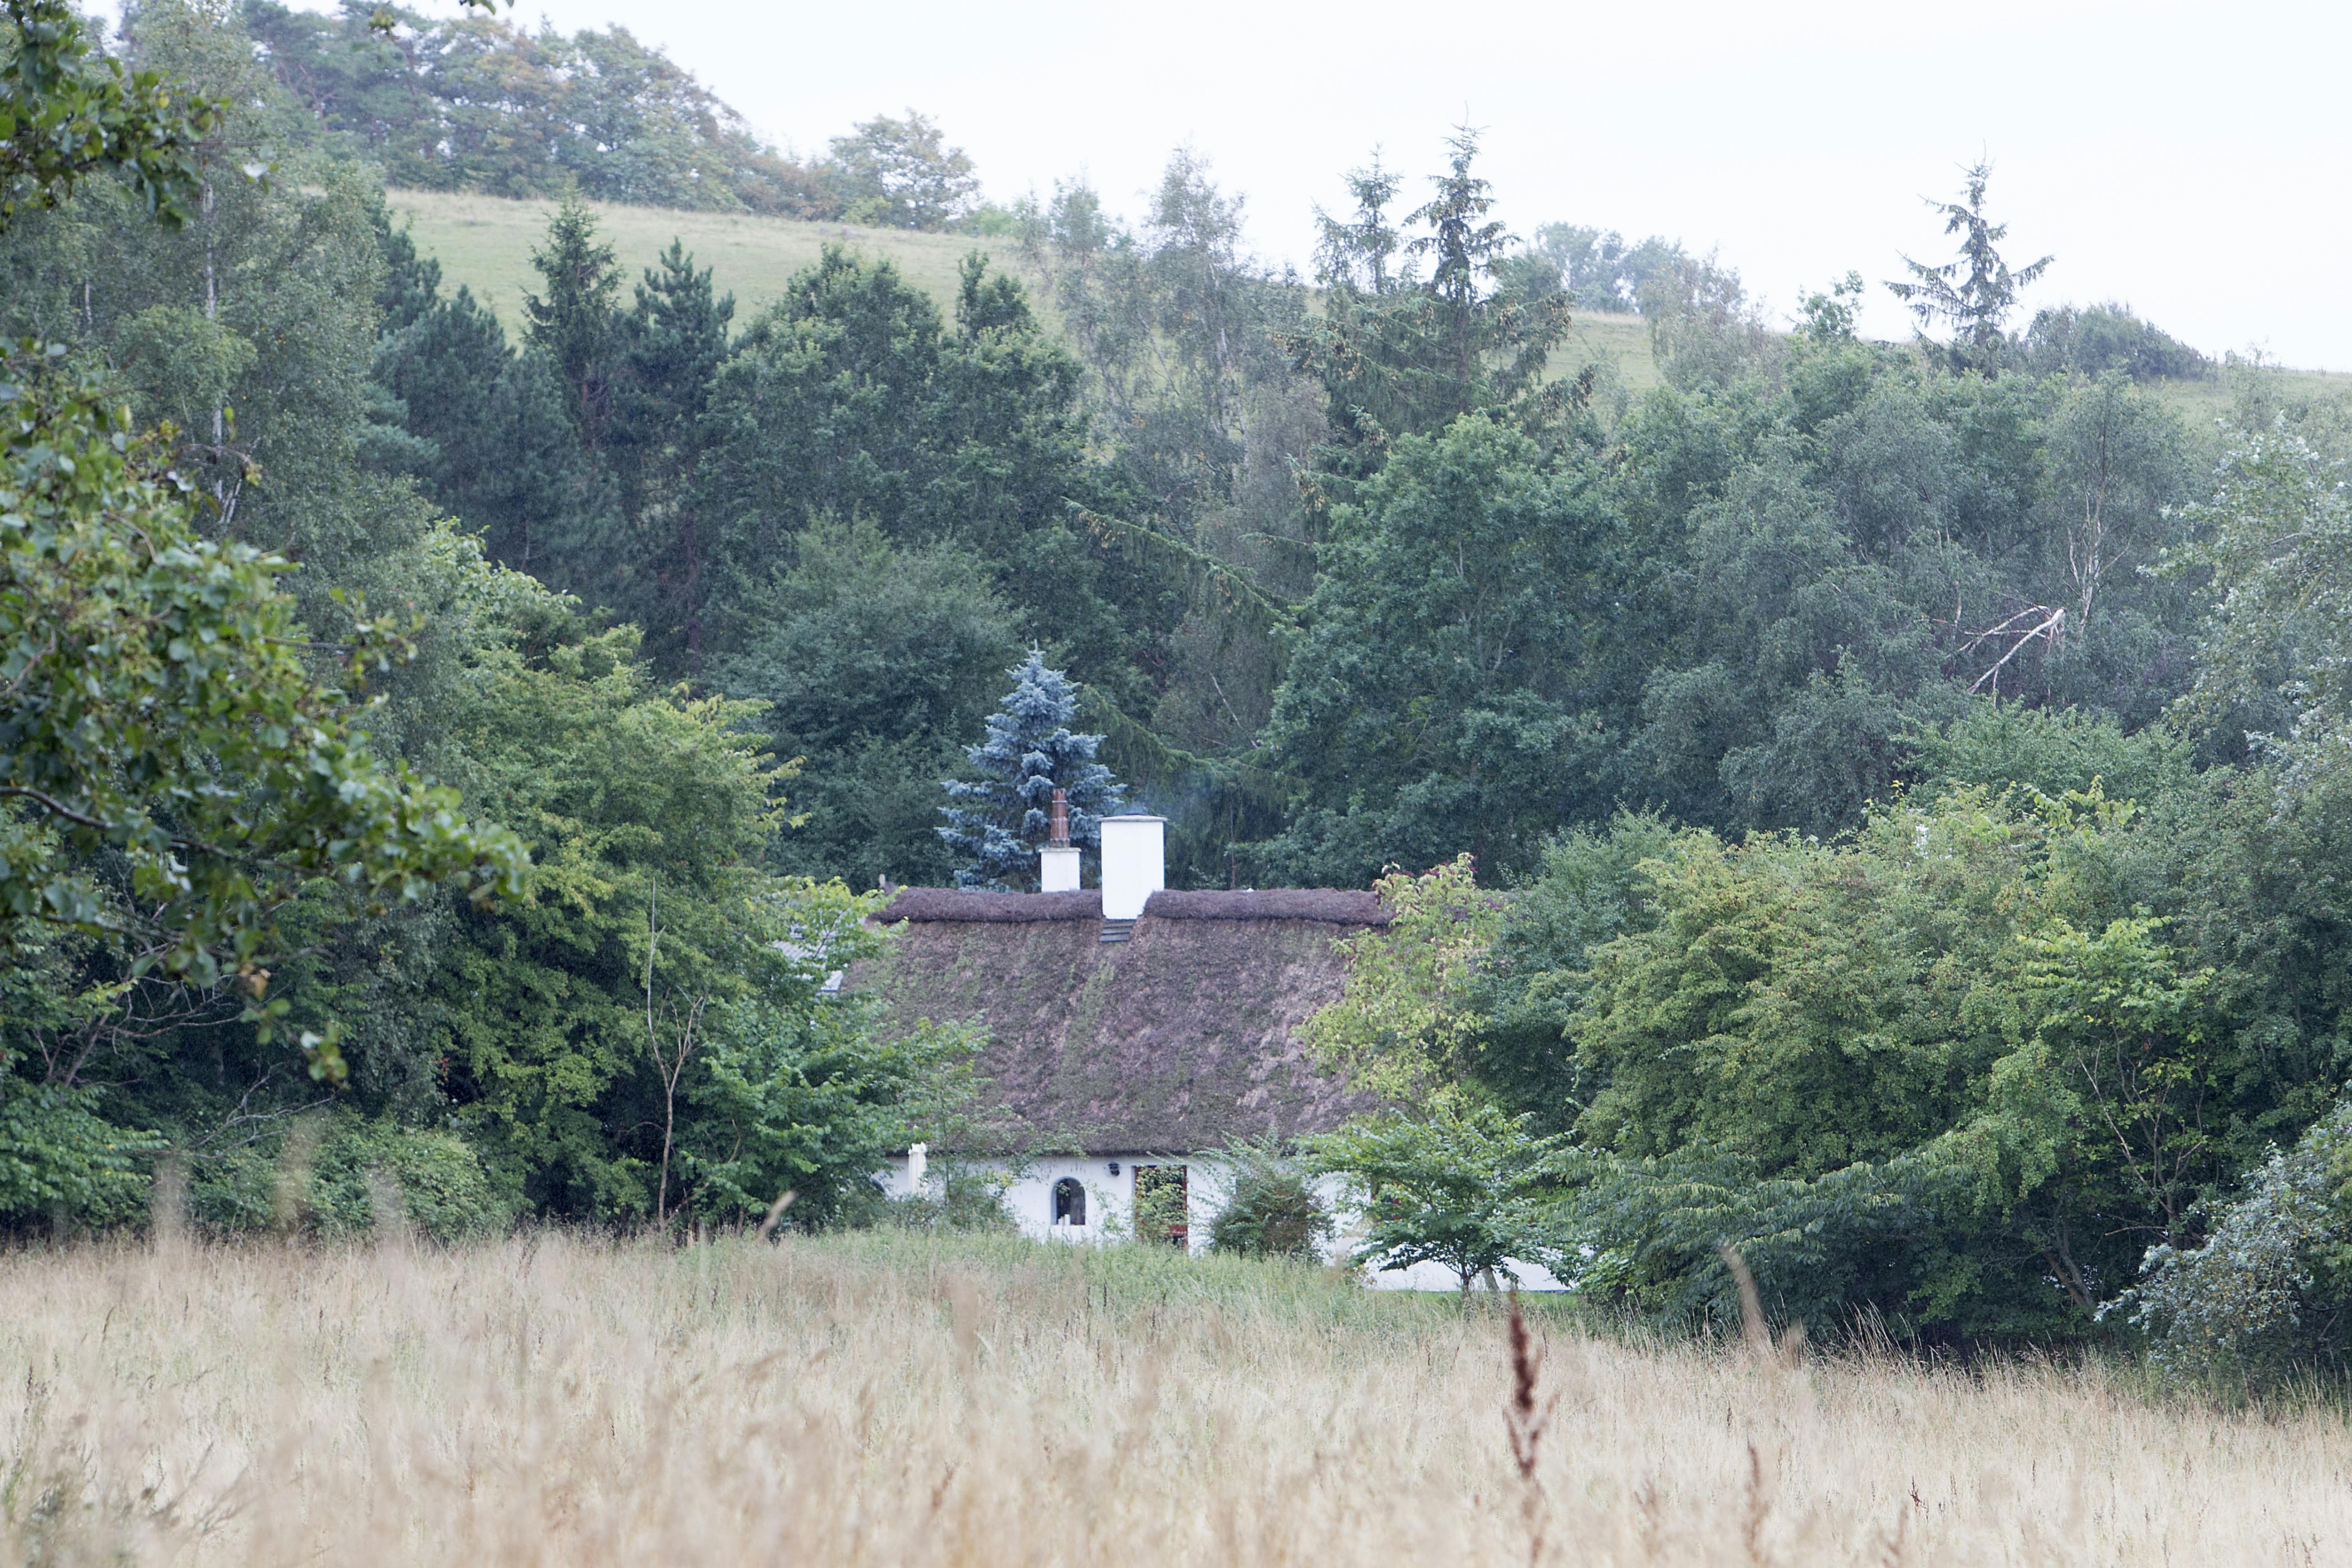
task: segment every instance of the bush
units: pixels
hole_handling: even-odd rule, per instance
[[[189,1217],[205,1229],[231,1235],[277,1226],[341,1237],[370,1236],[380,1222],[400,1218],[424,1237],[448,1243],[505,1230],[514,1218],[514,1207],[496,1191],[474,1150],[456,1134],[341,1113],[317,1122],[301,1122],[275,1139],[194,1163],[188,1190]],[[379,1212],[385,1204],[397,1204],[400,1216]]]
[[[1765,1176],[1755,1161],[1724,1149],[1696,1144],[1660,1158],[1598,1157],[1584,1166],[1582,1188],[1554,1215],[1558,1232],[1550,1255],[1556,1272],[1573,1275],[1584,1298],[1667,1331],[1738,1330],[1744,1320],[1740,1291],[1722,1249],[1734,1249],[1752,1274],[1767,1319],[1777,1324],[1803,1324],[1813,1338],[1834,1341],[1851,1329],[1857,1307],[1907,1332],[1921,1307],[1933,1310],[1955,1289],[1944,1237],[1964,1173],[1932,1148],[1878,1163],[1860,1162],[1813,1177]]]
[[[2205,1244],[2194,1249],[2151,1247],[2144,1266],[2144,1282],[2102,1310],[2128,1308],[2129,1321],[2148,1331],[2151,1360],[2175,1376],[2259,1389],[2312,1371],[2340,1372],[2352,1341],[2352,1100],[2311,1128],[2291,1151],[2272,1153],[2237,1202],[2221,1212]]]
[[[1002,1203],[1007,1178],[993,1171],[949,1168],[940,1173],[935,1190],[879,1199],[872,1214],[844,1215],[851,1224],[870,1224],[884,1221],[903,1229],[1017,1235],[1018,1226]]]
[[[111,1125],[95,1113],[95,1090],[33,1083],[7,1074],[5,1057],[0,1057],[0,1227],[69,1220],[100,1225],[137,1214],[148,1183],[134,1156],[154,1151],[160,1142],[151,1134]]]
[[[1231,1168],[1233,1186],[1225,1204],[1209,1224],[1210,1250],[1261,1258],[1288,1258],[1313,1262],[1319,1258],[1319,1245],[1334,1235],[1335,1224],[1330,1209],[1315,1192],[1311,1172],[1268,1142],[1241,1144],[1220,1156]]]
[[[328,1234],[366,1235],[380,1222],[399,1217],[377,1212],[381,1202],[397,1201],[416,1233],[446,1243],[505,1230],[515,1216],[496,1193],[472,1147],[448,1131],[404,1128],[387,1121],[362,1121],[354,1117],[341,1120],[321,1144],[310,1180],[310,1200],[320,1230]]]
[[[2132,312],[2128,307],[2110,302],[2080,309],[2068,305],[2043,310],[2036,315],[2024,339],[2022,358],[2030,371],[2043,374],[2072,373],[2094,377],[2110,371],[2120,371],[2136,381],[2209,378],[2215,374],[2211,360]]]

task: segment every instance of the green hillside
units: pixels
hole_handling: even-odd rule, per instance
[[[815,260],[828,242],[895,260],[905,274],[948,306],[955,296],[959,261],[972,249],[993,250],[1009,262],[1011,246],[961,236],[860,228],[853,226],[590,202],[629,278],[636,279],[676,237],[705,266],[714,268],[716,287],[735,292],[740,324],[781,293],[791,276]],[[554,201],[399,189],[386,193],[395,216],[408,217],[418,249],[441,260],[446,288],[464,284],[497,312],[510,331],[520,330],[521,299],[541,286],[530,257],[543,237]]]
[[[974,249],[991,252],[1002,265],[1014,265],[1012,242],[961,236],[591,202],[631,279],[677,237],[715,273],[716,286],[737,296],[739,325],[780,294],[791,275],[816,259],[826,243],[893,259],[907,277],[951,308],[961,259]],[[441,260],[446,287],[467,284],[513,331],[520,330],[521,299],[540,284],[530,256],[543,236],[552,201],[395,189],[387,195],[394,213],[409,220],[418,249]],[[1622,385],[1635,395],[1659,383],[1647,328],[1638,316],[1579,311],[1567,346],[1554,356],[1555,372],[1565,375],[1593,363],[1613,364]],[[2229,377],[2161,383],[2165,396],[2200,422],[2227,414],[2234,395]],[[2281,371],[2280,395],[2299,399],[2352,394],[2352,372]]]
[[[1552,353],[1550,363],[1552,374],[1572,374],[1589,364],[1613,365],[1622,386],[1635,395],[1660,384],[1647,324],[1637,315],[1580,311],[1574,315],[1568,342]]]
[[[827,243],[893,259],[907,277],[951,309],[961,258],[977,248],[989,253],[1002,265],[1015,266],[1013,244],[962,236],[590,202],[632,280],[677,237],[713,275],[716,288],[735,293],[739,326],[781,293],[792,274],[815,260]],[[514,331],[520,331],[521,300],[541,286],[530,257],[543,237],[553,202],[395,188],[386,194],[396,218],[406,218],[419,250],[441,260],[446,288],[465,284]],[[1554,360],[1561,374],[1595,362],[1614,363],[1624,385],[1637,393],[1658,383],[1646,328],[1638,317],[1580,312],[1567,346]]]
[[[2162,395],[2193,421],[2210,427],[2211,421],[2230,416],[2237,400],[2237,386],[2231,374],[2225,373],[2198,380],[2168,379],[2157,384]],[[2273,395],[2284,402],[2297,403],[2340,399],[2352,395],[2352,373],[2282,368],[2274,372],[2278,378]]]

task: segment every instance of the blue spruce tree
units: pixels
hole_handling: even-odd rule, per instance
[[[1051,795],[1055,787],[1066,790],[1072,844],[1099,849],[1099,819],[1123,805],[1123,788],[1095,758],[1103,736],[1074,733],[1068,726],[1076,710],[1078,687],[1061,671],[1045,667],[1041,650],[1033,648],[1024,662],[1010,670],[1017,684],[986,721],[987,740],[966,748],[967,758],[981,775],[977,782],[944,781],[951,804],[940,809],[950,825],[937,830],[960,861],[956,877],[958,887],[1004,889],[1034,888],[1038,870],[1037,852],[1049,833]]]

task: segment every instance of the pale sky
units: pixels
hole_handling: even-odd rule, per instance
[[[1843,5],[1296,4],[1187,0],[1181,4],[762,3],[759,0],[525,0],[515,19],[572,29],[616,22],[666,48],[769,136],[811,153],[862,118],[919,108],[973,156],[989,195],[1003,201],[1083,172],[1115,209],[1136,213],[1172,146],[1188,142],[1248,205],[1252,244],[1265,258],[1307,261],[1313,205],[1342,206],[1341,174],[1381,146],[1389,163],[1413,177],[1438,170],[1452,126],[1479,126],[1503,217],[1522,234],[1555,219],[1672,237],[1720,253],[1782,319],[1801,294],[1857,269],[1873,284],[1863,326],[1874,336],[1906,336],[1908,321],[1878,280],[1900,275],[1899,251],[1940,261],[1948,247],[1921,195],[1956,195],[1961,166],[1982,153],[1995,163],[1991,207],[2010,223],[2012,266],[2051,252],[2058,258],[2030,304],[2118,299],[2207,353],[2258,346],[2290,365],[2352,369],[2352,312],[2343,301],[2352,127],[2343,76],[2352,58],[2352,7],[2120,4]]]

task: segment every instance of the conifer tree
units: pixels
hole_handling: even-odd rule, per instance
[[[618,320],[615,380],[608,437],[622,510],[633,523],[611,584],[614,603],[648,630],[648,652],[663,663],[698,671],[702,656],[706,565],[710,547],[698,498],[684,493],[702,447],[702,417],[718,369],[727,354],[735,298],[713,293],[711,269],[695,268],[693,258],[675,237],[657,271],[648,267],[636,289],[635,309]]]
[[[616,322],[620,378],[614,395],[613,438],[622,454],[626,492],[633,512],[646,486],[657,484],[664,471],[690,466],[694,429],[706,405],[711,383],[729,349],[729,331],[735,307],[733,293],[715,294],[710,268],[698,268],[677,238],[660,258],[660,271],[648,267],[635,290],[635,309]]]
[[[385,268],[375,297],[381,316],[379,331],[385,336],[394,335],[415,324],[437,303],[443,271],[438,258],[418,254],[410,230],[413,221],[394,229],[389,207],[379,195],[369,214]]]
[[[498,321],[461,286],[454,297],[432,303],[414,322],[378,345],[374,378],[399,404],[407,434],[424,444],[404,456],[435,500],[484,536],[492,559],[572,587],[583,584],[607,500],[593,476],[566,409],[562,374],[548,355],[536,350],[512,353]]]
[[[944,781],[951,804],[940,809],[950,824],[937,831],[960,861],[955,877],[960,887],[1012,889],[1035,886],[1038,850],[1048,836],[1052,792],[1066,790],[1071,841],[1081,847],[1099,847],[1099,819],[1124,805],[1124,789],[1095,757],[1104,736],[1075,733],[1068,727],[1076,711],[1078,686],[1060,671],[1045,666],[1041,650],[1033,647],[1024,661],[1009,671],[1017,682],[987,721],[987,739],[966,749],[967,757],[982,776],[975,782]]]
[[[1549,353],[1567,337],[1569,298],[1551,283],[1535,290],[1507,263],[1516,238],[1494,217],[1490,184],[1473,173],[1478,133],[1465,126],[1450,138],[1447,173],[1432,178],[1433,199],[1403,218],[1411,237],[1387,216],[1402,182],[1378,163],[1348,176],[1359,211],[1347,222],[1318,213],[1322,232],[1317,271],[1326,289],[1323,311],[1287,337],[1297,369],[1323,384],[1329,437],[1316,451],[1307,495],[1317,523],[1384,463],[1395,439],[1433,432],[1471,411],[1546,438],[1591,391],[1587,383],[1544,381]]]
[[[1951,261],[1934,267],[1903,257],[1913,280],[1885,285],[1917,319],[1923,334],[1940,321],[1955,329],[1952,342],[1939,354],[1953,374],[1975,369],[1990,378],[1997,374],[2010,342],[2003,331],[2020,290],[2039,279],[2054,258],[2049,255],[2012,272],[1997,248],[2008,235],[2008,226],[1992,224],[1984,210],[1990,164],[1980,162],[1965,171],[1965,200],[1958,203],[1928,203],[1946,220],[1945,234],[1963,236],[1958,255]]]
[[[567,196],[550,225],[546,245],[533,249],[531,260],[546,282],[545,295],[525,295],[526,337],[530,346],[550,355],[562,374],[567,404],[591,457],[603,450],[611,407],[619,315],[616,300],[623,273],[611,245],[601,240],[596,216],[574,196]]]

